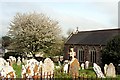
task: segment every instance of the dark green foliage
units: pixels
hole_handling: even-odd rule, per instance
[[[116,36],[111,40],[107,43],[107,45],[102,51],[102,63],[105,64],[114,63],[112,64],[116,65],[120,64],[120,35],[119,35],[117,36]]]
[[[8,36],[3,36],[2,39],[2,47],[6,47],[10,45],[11,41],[11,38]]]
[[[5,53],[6,54],[2,57],[5,59],[8,59],[10,57],[8,56],[13,56],[17,58],[18,58],[18,56],[22,57],[22,54],[15,52],[9,52]]]

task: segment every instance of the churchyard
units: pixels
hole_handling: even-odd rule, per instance
[[[104,68],[104,72],[98,64],[94,63],[93,62],[93,66],[91,66],[89,65],[89,61],[85,61],[85,63],[79,63],[77,59],[73,56],[75,56],[75,53],[72,48],[70,54],[70,56],[73,58],[69,61],[70,60],[66,60],[62,63],[61,61],[55,62],[51,59],[50,58],[46,58],[42,61],[37,61],[37,60],[33,58],[29,59],[22,58],[22,60],[19,56],[16,60],[16,58],[12,56],[9,56],[9,59],[5,60],[4,58],[0,58],[0,77],[1,79],[8,78],[28,78],[41,79],[45,78],[50,79],[75,79],[75,78],[79,79],[98,80],[102,79],[107,80],[116,79],[120,79],[120,76],[116,74],[115,66],[111,63],[109,65],[105,64]]]
[[[82,64],[79,70],[79,77],[77,78],[83,79],[87,79],[85,78],[92,79],[97,79],[95,78],[102,79],[100,78],[102,77],[98,78],[92,66],[91,67],[89,66],[87,70],[84,65],[84,68],[82,68]],[[55,64],[54,67],[54,73],[53,77],[56,78],[66,78],[71,79],[72,77],[70,74],[65,72],[64,69],[65,65],[63,64],[62,63],[60,67],[59,63],[53,63]],[[12,66],[15,72],[16,76],[16,78],[20,78],[23,76],[20,74],[24,74],[24,71],[21,70],[23,70],[23,66],[21,66],[25,64],[22,62],[19,66],[17,63],[13,63]],[[112,78],[115,79],[113,78],[118,79],[120,78],[120,77],[118,74],[116,77],[103,77],[103,79],[107,79],[107,80]],[[51,66],[48,66],[49,69]],[[30,59],[33,60],[35,59]]]

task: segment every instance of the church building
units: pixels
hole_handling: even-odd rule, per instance
[[[65,61],[67,58],[67,60],[69,59],[69,55],[70,49],[71,47],[75,49],[74,50],[76,53],[76,57],[80,63],[87,61],[88,61],[92,64],[93,63],[101,64],[101,50],[106,46],[107,42],[113,38],[113,37],[118,35],[119,33],[120,35],[120,28],[116,28],[118,29],[109,29],[101,30],[85,31],[78,31],[78,30],[74,33],[73,33],[70,35],[65,43],[64,52],[64,57]]]

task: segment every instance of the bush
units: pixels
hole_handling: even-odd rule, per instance
[[[2,57],[5,59],[8,59],[10,57],[8,56],[13,56],[17,58],[18,56],[22,57],[19,53],[15,52],[9,52],[5,53],[6,54]]]
[[[119,51],[120,47],[120,35],[119,35],[117,36],[116,36],[108,42],[105,48],[101,51],[102,53],[102,61],[103,65],[106,64],[112,63],[117,67],[118,64],[120,64],[120,49]]]

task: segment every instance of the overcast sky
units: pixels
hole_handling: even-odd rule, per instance
[[[82,31],[95,30],[106,29],[110,29],[117,28],[118,26],[118,1],[120,0],[43,0],[45,1],[39,0],[4,0],[0,0],[0,37],[6,35],[10,23],[13,19],[13,18],[17,12],[23,13],[30,12],[35,12],[33,11],[40,13],[44,13],[52,19],[56,20],[58,21],[60,26],[62,28],[62,32],[65,36],[69,29],[76,30],[76,27],[79,27],[79,30]]]

